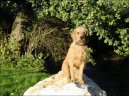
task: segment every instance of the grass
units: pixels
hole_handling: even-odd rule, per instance
[[[31,86],[32,86],[37,83],[37,82],[50,76],[50,74],[45,73],[38,71],[27,70],[9,69],[0,69],[0,96],[23,96],[23,93]]]

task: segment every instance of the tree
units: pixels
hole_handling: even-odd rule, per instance
[[[120,55],[124,56],[128,56],[129,54],[129,26],[129,10],[129,0],[103,0],[105,1],[101,0],[49,0],[49,2],[45,1],[46,0],[41,0],[42,3],[40,4],[41,6],[37,12],[38,16],[40,17],[49,16],[53,16],[58,18],[68,23],[70,24],[68,25],[77,26],[82,25],[86,26],[91,33],[92,34],[96,34],[94,35],[98,36],[98,39],[103,40],[104,43],[108,45],[113,47],[115,52]],[[27,0],[29,1],[33,4],[31,5],[37,6],[37,4],[32,0]]]
[[[32,12],[31,6],[30,2],[29,4],[26,0],[21,1],[11,0],[7,0],[6,2],[2,0],[0,1],[1,7],[0,9],[7,14],[9,14],[6,16],[9,16],[5,19],[12,19],[11,22],[10,23],[9,21],[7,22],[5,21],[4,23],[6,24],[3,24],[1,23],[3,29],[6,29],[4,28],[5,26],[6,28],[7,31],[6,31],[2,33],[7,33],[6,36],[9,35],[10,35],[9,38],[10,36],[9,41],[9,47],[11,50],[11,51],[16,53],[17,55],[21,53],[20,52],[21,42],[24,38],[25,27],[29,27],[27,25],[27,23],[31,21],[28,20],[32,18],[29,17],[31,13],[31,15],[34,14],[30,12]],[[6,32],[8,31],[8,29],[6,26],[7,26],[8,26],[8,22],[12,25],[8,27],[12,27],[10,29],[10,32]],[[4,17],[4,14],[3,17],[2,16],[1,21]],[[8,12],[10,13],[7,13]],[[13,18],[10,18],[11,17]]]

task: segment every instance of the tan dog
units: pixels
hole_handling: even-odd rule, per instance
[[[87,44],[87,40],[88,32],[84,27],[77,27],[71,34],[71,36],[73,40],[72,44],[71,44],[65,59],[63,62],[62,66],[62,70],[57,74],[51,76],[48,81],[46,81],[43,85],[43,87],[46,87],[53,84],[57,83],[64,78],[66,78],[66,81],[63,82],[75,82],[73,83],[79,82],[80,84],[84,84],[83,76],[83,72],[85,64],[86,64],[87,58],[89,56],[86,44]]]
[[[73,40],[72,44],[71,44],[66,57],[63,63],[62,68],[63,72],[69,81],[70,80],[72,82],[79,82],[80,84],[84,84],[83,75],[84,66],[85,66],[87,60],[88,54],[87,45],[86,47],[87,41],[86,43],[86,38],[88,35],[88,31],[83,27],[78,27],[72,32],[71,36]],[[79,71],[74,71],[77,70]],[[78,72],[80,73],[75,73]]]

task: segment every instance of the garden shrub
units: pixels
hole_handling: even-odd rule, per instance
[[[38,54],[38,55],[34,57],[34,55],[30,54],[24,55],[19,58],[17,62],[16,68],[21,69],[30,69],[39,70],[43,70],[44,66],[43,68],[43,64],[42,53]]]
[[[44,64],[42,57],[43,56],[42,53],[38,54],[35,56],[31,54],[25,54],[21,56],[20,55],[16,55],[15,52],[10,51],[8,47],[8,43],[7,40],[3,40],[5,41],[1,41],[0,46],[0,55],[1,53],[0,60],[0,64],[1,68],[11,68],[24,69],[28,69],[39,70],[43,70],[44,66],[43,68],[43,62]]]

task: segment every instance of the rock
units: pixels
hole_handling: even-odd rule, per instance
[[[84,76],[84,80],[86,83],[82,85],[78,84],[70,83],[67,82],[66,78],[62,78],[57,80],[57,78],[59,78],[60,77],[62,73],[60,71],[59,73],[48,78],[39,82],[35,85],[29,88],[24,94],[24,96],[30,96],[34,95],[34,96],[55,95],[76,95],[80,96],[78,95],[87,96],[107,96],[105,91],[103,90],[95,83],[89,78],[85,75]],[[56,79],[57,81],[52,82],[54,77],[55,81]],[[46,87],[43,86],[45,85]]]

